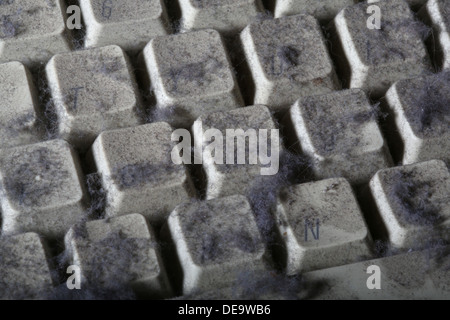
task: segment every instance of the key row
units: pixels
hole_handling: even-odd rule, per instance
[[[3,2],[0,11],[3,26],[0,30],[2,46],[1,61],[9,61],[14,58],[26,63],[41,62],[46,62],[52,55],[72,49],[71,43],[71,36],[66,28],[66,21],[76,25],[81,21],[74,21],[74,10],[72,6],[66,9],[63,1],[59,0],[38,1],[24,0]],[[86,27],[85,47],[87,48],[117,44],[128,50],[141,50],[148,41],[155,37],[171,33],[173,28],[169,22],[166,6],[162,0],[137,0],[133,2],[122,0],[82,0],[79,2]],[[238,32],[265,12],[261,0],[217,1],[178,0],[169,2],[169,7],[178,8],[181,13],[180,30],[185,31],[212,28],[225,33]],[[284,14],[301,13],[314,14],[315,10],[305,11],[305,6],[312,6],[308,1],[298,1],[300,4],[296,11],[290,1],[279,0],[275,12],[276,18]],[[326,10],[329,15],[351,2],[346,0],[333,6],[332,12]],[[318,6],[314,4],[312,8]]]
[[[393,165],[391,152],[397,162],[407,164],[434,159],[449,161],[450,72],[444,72],[437,74],[398,81],[389,89],[381,106],[373,106],[364,92],[359,89],[343,90],[321,95],[307,96],[296,101],[286,114],[282,123],[285,139],[284,146],[310,157],[311,168],[317,178],[343,176],[353,184],[365,183],[378,170]],[[159,145],[154,150],[165,150],[166,154],[155,163],[166,164],[172,160],[167,158],[173,147],[170,136],[174,129],[160,124],[151,129],[151,125],[140,126],[142,110],[134,80],[127,71],[129,65],[120,48],[116,46],[88,51],[73,52],[69,56],[59,55],[53,58],[47,68],[51,91],[56,98],[54,104],[58,119],[56,125],[59,135],[84,154],[102,132],[93,148],[94,154],[99,157],[97,150],[105,150],[103,139],[110,136],[117,149],[134,148],[122,153],[128,156],[138,149],[135,145],[148,145],[152,140]],[[39,108],[35,89],[29,73],[22,64],[14,62],[0,65],[0,73],[10,77],[0,78],[0,92],[7,104],[2,108],[1,141],[5,148],[36,143],[45,138],[45,132],[42,125],[43,112]],[[242,108],[201,115],[192,126],[195,143],[206,148],[211,142],[211,138],[203,134],[209,129],[217,129],[226,137],[226,129],[242,129],[245,135],[249,129],[273,131],[278,128],[269,108],[260,105]],[[251,178],[260,174],[260,170],[255,167],[237,166],[231,167],[215,166],[212,156],[206,153],[203,164],[208,179],[207,198],[228,195],[230,191],[243,192],[248,189]],[[151,151],[134,159],[123,158],[114,165],[125,168],[152,159]],[[99,70],[89,77],[87,73],[71,73],[80,67],[79,61],[85,62],[91,70]],[[389,143],[389,149],[377,122],[380,117],[386,117],[384,133]],[[132,127],[113,134],[110,128]],[[111,169],[102,169],[108,177],[113,175]],[[238,180],[242,181],[239,185],[231,182]]]
[[[450,187],[450,174],[442,161],[431,161],[422,163],[378,171],[369,184],[378,212],[365,213],[364,217],[349,183],[343,177],[284,187],[278,194],[277,201],[270,211],[275,222],[272,227],[277,237],[276,255],[272,255],[264,243],[257,219],[246,197],[238,195],[206,201],[191,201],[178,205],[169,216],[158,238],[165,242],[160,246],[153,230],[141,214],[122,215],[110,219],[93,221],[72,227],[65,236],[66,255],[69,259],[68,264],[77,266],[81,269],[80,286],[85,289],[101,288],[105,290],[119,286],[130,287],[138,294],[149,297],[169,297],[174,294],[191,295],[234,285],[239,286],[239,279],[249,274],[274,271],[274,257],[288,276],[352,263],[373,258],[373,235],[384,229],[388,230],[384,239],[394,248],[410,249],[427,248],[437,241],[442,243],[449,242],[450,205],[448,194]],[[1,269],[6,286],[0,286],[0,296],[42,294],[51,289],[52,281],[40,237],[33,232],[10,237],[3,237],[0,242]],[[34,277],[13,278],[18,271],[26,274],[33,271]],[[364,218],[380,221],[367,227]],[[26,283],[28,291],[17,285]],[[166,276],[169,272],[172,276],[171,283]],[[164,249],[165,260],[160,254]]]
[[[201,29],[215,29],[225,34],[232,31],[239,34],[249,24],[254,29],[262,29],[266,31],[252,36],[271,43],[272,34],[283,35],[274,44],[288,40],[297,44],[314,40],[312,45],[320,47],[321,35],[317,34],[316,26],[308,22],[285,20],[283,15],[302,14],[310,14],[318,19],[335,17],[334,22],[336,48],[342,43],[346,60],[353,65],[351,74],[346,85],[366,85],[376,92],[387,85],[381,82],[397,80],[399,75],[403,77],[422,72],[429,67],[429,60],[421,38],[427,28],[414,20],[412,12],[403,0],[376,2],[382,13],[382,29],[367,29],[367,7],[372,4],[362,3],[352,5],[353,0],[300,1],[280,0],[275,3],[275,17],[287,22],[280,24],[278,29],[271,28],[279,23],[277,18],[273,23],[268,20],[258,21],[257,16],[262,13],[262,6],[259,0],[221,1],[205,1],[181,0],[179,5],[175,3],[170,5],[182,10],[181,31],[193,31]],[[0,39],[1,49],[0,62],[18,60],[30,66],[46,62],[55,54],[70,51],[72,47],[69,31],[65,29],[65,11],[60,0],[38,1],[23,0],[3,3],[0,13],[3,22]],[[101,47],[115,44],[133,52],[141,51],[150,40],[171,33],[165,8],[161,0],[139,0],[132,4],[123,0],[82,0],[80,4],[87,27],[85,43],[85,48]],[[420,17],[431,24],[437,33],[435,47],[440,47],[440,65],[446,67],[448,63],[449,25],[445,19],[449,4],[444,0],[430,0],[420,13]],[[294,52],[287,58],[281,58],[284,62],[268,61],[263,64],[274,64],[273,69],[289,69],[294,64],[301,64],[303,60],[295,62],[298,54]],[[281,43],[281,47],[265,48],[269,52],[274,50],[277,57],[286,53],[276,51],[294,43]],[[290,32],[289,28],[300,28],[302,32]],[[395,71],[390,74],[388,79],[383,79],[390,69]],[[378,74],[370,75],[375,65]],[[322,48],[318,48],[317,55],[321,55]],[[309,36],[304,36],[306,32],[311,32]]]
[[[171,156],[180,154],[179,144],[170,141],[172,132],[170,126],[165,123],[156,123],[133,128],[103,132],[95,143],[90,154],[100,176],[106,204],[105,215],[110,218],[126,214],[137,213],[143,214],[153,225],[160,226],[166,221],[169,214],[178,204],[198,197],[191,175],[184,164],[175,164]],[[2,221],[2,234],[14,234],[32,231],[53,238],[60,238],[69,227],[87,217],[89,203],[83,174],[77,157],[70,145],[60,139],[47,142],[8,149],[2,149],[0,153],[0,170]],[[405,213],[405,221],[420,224],[444,220],[449,209],[444,197],[449,192],[448,171],[444,162],[433,160],[403,167],[383,169],[367,166],[376,172],[369,183],[372,191],[366,198],[379,201],[379,211],[391,212],[394,201]],[[252,195],[261,183],[268,183],[260,175],[261,164],[216,164],[206,158],[208,164],[205,168],[207,183],[206,198],[211,199],[237,194]],[[403,246],[404,236],[399,231],[406,223],[393,224],[392,220],[386,233],[396,235],[400,240],[390,239],[393,244]],[[361,158],[368,157],[374,164],[379,155],[375,154],[360,154]],[[341,172],[331,172],[330,176],[340,180]],[[237,137],[245,137],[245,132],[240,132]],[[409,166],[421,168],[409,171]],[[372,224],[379,225],[378,219]],[[246,111],[256,112],[250,108]],[[441,197],[444,202],[439,204]],[[393,186],[391,191],[387,186]]]
[[[7,145],[17,145],[34,142],[45,133],[41,124],[49,114],[55,114],[55,119],[48,119],[57,136],[67,140],[83,153],[88,149],[100,132],[111,129],[134,126],[147,121],[165,121],[176,127],[189,127],[199,116],[221,111],[225,112],[245,105],[231,65],[220,35],[213,29],[157,38],[147,45],[142,54],[144,86],[156,100],[156,105],[152,107],[150,116],[142,101],[129,59],[119,46],[111,46],[56,55],[48,63],[45,70],[53,105],[50,110],[38,110],[37,93],[26,68],[16,62],[1,65],[0,79],[7,101],[23,101],[17,115],[9,111],[2,140]],[[250,68],[251,78],[241,89],[256,88],[250,104],[264,104],[274,111],[284,111],[299,98],[332,92],[341,89],[317,22],[310,16],[298,15],[251,24],[241,34],[245,56]],[[408,37],[404,40],[413,47],[406,55],[412,55],[406,60],[397,55],[385,54],[388,47],[371,51],[390,59],[379,61],[370,68],[360,67],[351,45],[347,49],[349,63],[354,63],[352,79],[358,79],[349,87],[361,88],[371,94],[384,92],[398,78],[409,78],[422,73],[429,73],[421,66],[421,59],[423,51],[414,57],[414,51],[423,47],[416,33],[401,33]],[[433,107],[424,107],[423,122],[428,123],[435,113]],[[444,85],[434,97],[443,96],[443,111],[445,115],[447,94]],[[398,47],[399,41],[388,38],[372,45],[377,46],[388,42]],[[400,3],[398,7],[402,8],[407,26],[412,16]],[[394,35],[400,30],[394,26],[387,34]],[[426,103],[426,92],[417,98]],[[300,26],[304,27],[304,32],[291,32]],[[336,21],[349,10],[345,9],[337,16]],[[380,74],[371,73],[371,68],[376,67]],[[27,135],[22,128],[31,129],[31,134]],[[447,120],[444,114],[444,128]],[[414,60],[414,68],[409,64]]]
[[[103,131],[96,140],[85,158],[91,169],[101,174],[101,182],[106,193],[106,216],[138,212],[146,215],[152,222],[161,223],[176,205],[198,194],[193,182],[188,169],[194,164],[201,164],[204,174],[202,179],[205,183],[205,197],[209,199],[237,194],[248,194],[260,184],[264,175],[277,175],[285,164],[280,162],[284,155],[294,150],[307,159],[307,166],[317,180],[343,176],[353,185],[364,185],[378,170],[393,166],[389,149],[377,122],[379,109],[373,106],[363,91],[354,89],[300,99],[290,108],[283,123],[286,140],[282,144],[276,122],[267,107],[260,105],[202,116],[193,123],[192,130],[176,130],[164,121],[127,128]],[[65,227],[81,217],[86,205],[84,185],[78,157],[72,147],[62,139],[0,150],[0,168],[5,196],[3,228],[19,231],[21,226],[43,220],[35,226],[52,235],[60,234]],[[448,92],[449,72],[431,76],[399,81],[389,91],[386,97],[388,117],[395,124],[389,128],[400,137],[391,140],[391,151],[403,150],[403,165],[434,159],[449,161]],[[46,231],[48,216],[70,207],[72,213],[67,220],[57,218]],[[31,218],[40,206],[48,213]],[[67,191],[61,196],[59,188]],[[28,213],[21,218],[20,212]]]

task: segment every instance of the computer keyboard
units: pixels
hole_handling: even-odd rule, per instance
[[[0,299],[450,299],[450,18],[450,0],[321,0],[66,0],[0,0]],[[68,28],[71,22],[82,28]]]

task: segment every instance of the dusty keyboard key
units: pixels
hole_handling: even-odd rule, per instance
[[[170,140],[173,130],[167,123],[159,122],[131,128],[108,131],[103,132],[94,143],[91,150],[98,171],[102,176],[103,186],[106,191],[106,216],[111,217],[133,213],[140,213],[147,217],[151,222],[162,223],[175,206],[190,199],[195,193],[187,169],[182,165],[175,165],[171,158],[171,153],[175,148],[175,144]]]
[[[15,146],[35,143],[44,138],[43,128],[40,124],[39,117],[37,92],[34,86],[31,75],[25,66],[18,62],[9,62],[11,63],[0,64],[0,97],[1,101],[0,110],[0,143],[3,148]]]
[[[162,260],[158,251],[155,237],[144,217],[138,214],[132,214],[105,220],[91,221],[80,227],[73,228],[66,234],[65,243],[71,259],[71,263],[80,267],[81,275],[81,289],[102,290],[121,287],[133,289],[136,294],[151,298],[158,298],[167,297],[171,291],[165,271],[162,265]]]
[[[274,14],[275,18],[278,18],[284,16],[299,14],[308,14],[313,16],[317,19],[322,21],[326,21],[334,18],[337,13],[346,6],[351,5],[359,1],[357,0],[319,0],[321,1],[313,0],[276,0],[275,3]]]
[[[136,0],[132,1],[124,0],[81,0],[80,4],[87,29],[85,44],[86,48],[97,47],[115,44],[120,46],[126,50],[141,50],[153,38],[157,36],[165,35],[171,30],[168,21],[164,4],[161,0]]]
[[[65,15],[62,10],[62,6],[60,0],[22,0],[9,1],[0,2],[0,62],[19,61],[29,66],[35,66],[40,63],[45,63],[55,54],[63,52],[70,51],[71,47],[66,35]]]
[[[26,233],[12,237],[0,237],[0,300],[35,299],[44,299],[51,291],[53,284],[42,241],[36,233]]]
[[[239,277],[248,272],[253,273],[268,267],[267,252],[249,204],[246,198],[242,196],[232,196],[204,202],[193,202],[180,205],[170,215],[166,226],[169,232],[171,240],[174,244],[177,258],[181,266],[183,275],[182,286],[182,294],[191,294],[195,292],[204,291],[215,289],[233,284]]]
[[[333,47],[342,48],[342,52],[337,53],[339,58],[337,62],[341,69],[346,86],[350,88],[362,88],[375,97],[381,97],[392,83],[401,79],[431,73],[431,63],[423,39],[427,27],[415,19],[413,13],[406,3],[402,0],[386,1],[382,0],[374,4],[362,3],[346,7],[334,18],[334,35],[337,42]],[[380,29],[376,29],[376,25],[369,27],[367,9],[371,4],[379,7],[381,12]]]
[[[431,299],[441,299],[446,300],[450,299],[450,278],[448,274],[450,265],[448,258],[450,247],[444,247],[393,256],[315,271],[303,274],[302,279],[305,289],[299,295],[300,299],[402,299],[412,300]]]
[[[203,29],[214,29],[224,33],[232,33],[241,31],[246,26],[254,20],[265,10],[260,0],[179,0],[182,13],[181,26],[181,30],[185,31]]]
[[[428,22],[432,24],[434,31],[432,41],[434,46],[431,52],[436,51],[438,65],[444,69],[450,68],[450,2],[446,0],[429,0],[426,5],[422,8],[420,13],[426,20]]]
[[[22,232],[35,232],[52,238],[61,236],[74,224],[85,217],[85,209],[86,195],[81,171],[76,154],[64,140],[52,140],[36,144],[0,150],[1,205],[3,217],[2,231],[6,234],[16,234]]]
[[[276,110],[284,108],[303,96],[326,93],[339,89],[339,84],[318,23],[313,17],[305,15],[297,15],[278,19],[274,19],[253,23],[244,29],[241,34],[241,39],[245,54],[250,70],[255,91],[252,104],[264,104]]]
[[[350,185],[345,179],[337,178],[292,186],[281,190],[279,194],[275,216],[277,231],[286,248],[283,258],[287,274],[291,275],[296,273],[350,263],[371,255],[369,247],[371,239],[360,209]]]
[[[152,40],[146,47],[143,54],[145,63],[157,101],[156,109],[165,110],[170,116],[162,121],[170,121],[171,125],[187,127],[198,117],[207,113],[231,110],[243,106],[243,101],[220,35],[217,31],[211,30],[200,31],[157,38]]]
[[[253,106],[251,107],[241,108],[227,112],[215,113],[200,118],[194,122],[193,129],[195,144],[203,147],[202,162],[207,177],[206,197],[209,199],[237,194],[245,194],[253,187],[257,177],[264,175],[273,175],[277,173],[279,168],[278,157],[280,150],[280,143],[279,134],[271,114],[266,106]],[[211,148],[212,138],[208,134],[208,130],[218,130],[222,134],[224,150],[222,161],[216,162],[215,148]],[[258,143],[264,143],[264,139],[269,143],[268,152],[262,156],[270,158],[270,163],[261,163],[261,156],[258,152]],[[230,139],[235,139],[233,163],[229,163],[227,157],[226,142]],[[238,159],[238,150],[246,150],[243,161]]]
[[[110,129],[134,126],[140,124],[140,105],[137,85],[131,71],[131,67],[127,57],[121,48],[116,46],[105,47],[57,55],[51,59],[46,68],[46,73],[58,120],[56,132],[58,136],[68,141],[82,151],[86,151],[101,132]]]
[[[450,72],[443,72],[431,76],[402,80],[395,83],[388,91],[386,95],[386,101],[388,105],[402,142],[403,147],[398,147],[398,150],[403,150],[402,163],[406,164],[435,159],[440,159],[446,161],[450,161]]]
[[[377,123],[378,108],[371,106],[365,93],[358,89],[350,89],[324,95],[307,97],[299,100],[291,108],[288,115],[296,140],[291,143],[299,143],[302,152],[310,157],[312,161],[312,170],[317,178],[327,178],[339,176],[347,178],[353,184],[366,183],[378,170],[392,165],[392,160],[387,146]]]
[[[370,188],[377,211],[371,214],[371,225],[374,231],[374,236],[383,240],[388,240],[394,248],[402,249],[427,247],[433,241],[448,241],[450,237],[450,174],[444,162],[436,160],[382,170],[381,170],[370,180]]]

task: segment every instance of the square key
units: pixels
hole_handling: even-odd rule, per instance
[[[239,277],[248,272],[255,272],[266,270],[268,253],[266,249],[248,201],[244,196],[237,195],[203,202],[192,202],[179,205],[170,215],[166,226],[174,245],[178,261],[181,265],[183,275],[182,286],[182,294],[189,294],[233,285]]]
[[[433,47],[431,52],[436,55],[438,66],[444,69],[450,69],[450,2],[447,0],[429,0],[419,13],[427,23],[432,25],[434,32],[432,36],[432,41]]]
[[[106,217],[112,217],[125,214],[138,213],[142,214],[152,222],[162,223],[175,206],[190,199],[195,193],[191,180],[186,168],[182,165],[175,165],[171,158],[171,153],[175,148],[176,144],[170,140],[173,130],[167,123],[159,122],[131,128],[108,131],[103,132],[96,140],[91,150],[98,171],[102,176],[102,182],[106,192]]]
[[[89,148],[97,136],[104,130],[134,126],[140,124],[140,105],[138,89],[132,72],[132,68],[126,55],[119,46],[108,46],[95,49],[79,51],[57,55],[51,59],[46,68],[46,73],[58,120],[56,133],[62,138],[68,141],[83,152]]]
[[[242,98],[232,69],[220,35],[216,30],[203,30],[199,31],[157,38],[152,40],[144,49],[143,56],[157,102],[156,108],[172,113],[168,119],[163,119],[176,127],[189,127],[195,119],[202,115],[213,112],[226,111],[244,106]]]
[[[255,90],[252,104],[264,104],[277,111],[286,107],[296,101],[299,97],[330,92],[339,89],[339,83],[326,47],[319,24],[313,17],[305,15],[297,15],[277,19],[265,20],[253,23],[244,29],[241,35],[241,39],[248,65],[251,71],[252,79]]]
[[[260,0],[178,0],[182,12],[181,27],[181,31],[186,31],[204,29],[214,29],[225,34],[229,34],[241,31],[246,26],[258,17],[265,10]]]
[[[346,85],[350,88],[362,88],[376,98],[383,95],[393,82],[398,80],[431,73],[431,63],[422,37],[427,28],[420,22],[414,19],[414,15],[407,3],[402,0],[387,1],[383,0],[372,4],[362,3],[346,7],[334,18],[334,37],[337,41],[333,47],[341,49],[335,52],[339,56],[338,63],[342,70]],[[372,24],[368,12],[372,12],[370,6],[377,6],[380,11],[380,30]]]
[[[388,240],[393,247],[398,249],[425,248],[435,241],[450,241],[450,175],[446,164],[438,159],[415,164],[381,170],[370,180],[370,189],[378,211],[377,216],[373,215],[374,222],[371,226],[378,226],[377,237]]]
[[[167,16],[165,5],[161,0],[136,0],[132,1],[126,0],[81,0],[80,4],[87,30],[85,42],[85,47],[89,48],[94,47],[98,47],[115,44],[120,46],[126,50],[142,50],[147,43],[153,38],[157,36],[165,35],[170,31],[170,27]]]
[[[1,206],[3,217],[2,231],[6,234],[15,234],[23,232],[35,232],[53,238],[62,236],[73,225],[85,217],[86,211],[86,197],[84,181],[77,156],[68,143],[62,140],[53,140],[36,144],[0,150],[0,164]]]
[[[331,20],[342,9],[347,6],[358,2],[358,0],[288,0],[275,0],[274,16],[277,18],[284,16],[299,14],[306,14],[314,16],[317,20],[324,21]]]
[[[26,233],[11,237],[0,237],[0,300],[44,299],[51,291],[53,287],[53,283],[43,244],[39,236],[34,233]]]
[[[392,165],[392,160],[387,146],[377,123],[377,109],[371,106],[366,94],[361,89],[350,89],[324,95],[307,97],[299,100],[290,109],[288,117],[302,152],[310,157],[312,161],[312,170],[317,178],[344,177],[354,184],[366,183],[378,170]]]
[[[397,81],[389,90],[386,95],[386,100],[402,141],[403,147],[403,155],[402,164],[408,164],[435,159],[440,159],[446,161],[450,161],[450,71],[429,76]]]
[[[72,48],[66,33],[66,17],[60,0],[6,0],[0,2],[0,63],[12,61],[19,61],[29,66],[33,67],[46,62],[54,55],[58,53],[70,51]]]
[[[285,247],[283,258],[286,268],[286,272],[291,275],[301,272],[319,269],[355,262],[371,255],[370,248],[371,238],[360,209],[349,183],[344,178],[335,178],[320,181],[291,186],[280,191],[275,214],[277,231]]]
[[[71,228],[65,238],[66,249],[69,253],[73,264],[79,266],[81,273],[81,288],[91,289],[99,289],[116,288],[122,286],[130,286],[138,294],[142,294],[148,297],[157,298],[167,297],[171,291],[165,270],[162,265],[162,260],[156,246],[155,237],[152,229],[150,229],[144,217],[138,214],[132,214],[105,220],[100,220],[88,222],[82,227]]]
[[[278,157],[280,150],[280,141],[278,131],[272,116],[267,107],[259,105],[237,109],[227,112],[214,113],[200,118],[194,122],[193,129],[195,144],[201,146],[203,151],[202,158],[207,180],[206,193],[206,198],[209,199],[237,194],[246,194],[254,185],[256,178],[264,174],[274,174],[278,172],[279,159],[270,158],[271,163],[262,164],[259,152],[262,152],[258,145],[265,138],[268,144],[268,154],[272,151]],[[211,148],[212,139],[206,132],[211,129],[218,129],[223,137],[223,158],[221,163],[215,163],[215,154]],[[233,146],[235,146],[233,164],[227,163],[227,139],[236,139]],[[244,163],[238,162],[238,153],[239,141],[242,137],[244,147],[239,150],[246,149]],[[277,139],[277,145],[273,144],[272,139]],[[262,130],[266,131],[267,135],[261,135]],[[231,129],[237,138],[232,137]],[[251,160],[254,155],[256,161]]]
[[[11,63],[0,64],[0,96],[1,100],[0,109],[0,143],[2,147],[10,147],[35,143],[44,137],[44,128],[40,126],[38,117],[39,113],[38,105],[39,107],[37,92],[34,86],[32,76],[26,67],[18,62],[9,62]]]

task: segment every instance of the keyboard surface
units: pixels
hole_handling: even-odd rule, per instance
[[[450,299],[450,0],[225,0],[0,0],[0,299],[411,299]]]

